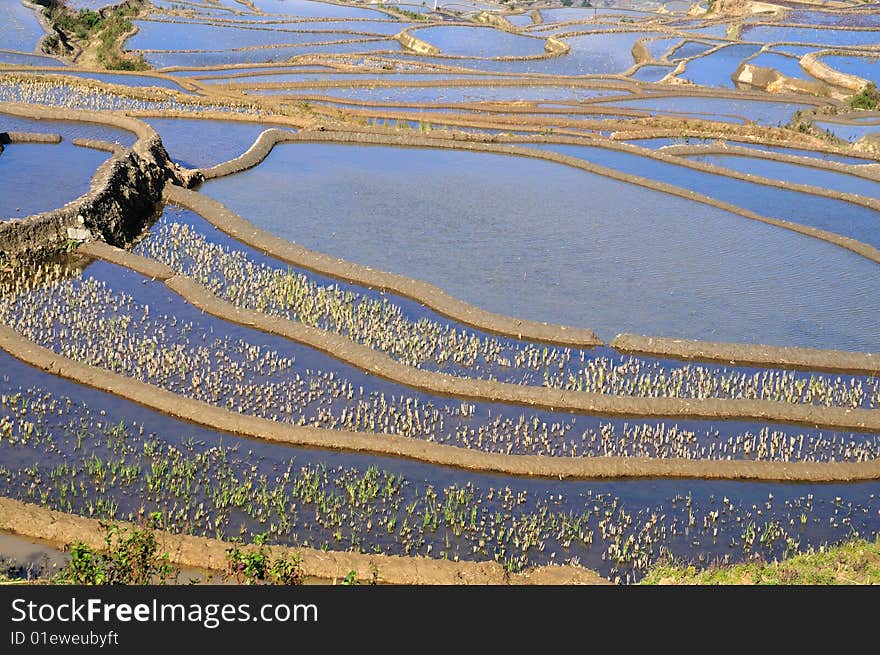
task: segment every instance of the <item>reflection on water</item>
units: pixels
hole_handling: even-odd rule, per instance
[[[828,244],[745,220],[713,208],[552,163],[476,153],[330,145],[297,144],[279,147],[257,169],[205,184],[205,192],[271,232],[325,253],[432,282],[453,294],[487,309],[532,319],[589,326],[606,339],[625,331],[656,335],[876,351],[880,342],[880,329],[871,318],[880,307],[880,285],[873,264]]]

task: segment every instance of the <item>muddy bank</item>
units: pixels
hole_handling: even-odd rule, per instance
[[[353,283],[387,291],[415,300],[446,316],[469,326],[500,335],[555,344],[588,348],[603,343],[594,333],[587,329],[529,321],[492,313],[459,300],[431,284],[348,262],[309,250],[261,230],[214,200],[202,194],[170,185],[166,190],[166,197],[169,201],[199,213],[218,228],[242,242],[260,249],[296,266]],[[261,161],[276,143],[295,135],[278,130],[268,135],[264,132],[256,144],[243,156],[221,165],[226,171],[244,170]]]
[[[99,238],[110,243],[123,245],[138,235],[155,212],[167,180],[190,185],[198,176],[184,171],[171,162],[158,136],[149,126],[133,119],[100,113],[12,103],[0,103],[0,112],[31,118],[90,122],[113,126],[134,132],[138,139],[130,149],[119,148],[114,145],[85,141],[82,145],[112,151],[112,155],[94,174],[89,192],[60,208],[21,219],[14,219],[0,223],[0,259],[8,261],[37,259],[68,248],[70,243]]]
[[[849,74],[838,71],[821,61],[821,57],[834,55],[853,56],[853,52],[849,50],[835,49],[827,49],[808,53],[800,59],[800,66],[814,77],[836,87],[843,88],[855,93],[859,92],[868,84],[868,80]]]
[[[400,43],[402,47],[414,53],[429,56],[435,56],[440,54],[440,50],[435,46],[413,36],[406,29],[393,37]]]
[[[519,574],[508,574],[497,562],[474,562],[442,560],[418,556],[401,556],[320,550],[306,547],[270,546],[271,557],[297,555],[301,557],[304,576],[339,581],[355,570],[358,580],[370,580],[375,569],[378,583],[387,584],[426,584],[441,585],[464,584],[608,584],[607,580],[588,569],[571,565],[538,567]],[[98,550],[106,550],[104,521],[51,510],[32,504],[0,497],[0,530],[44,540],[61,547],[74,542],[82,542]],[[156,531],[160,552],[168,552],[171,562],[178,566],[224,571],[227,567],[226,551],[234,544],[215,539]],[[135,528],[133,524],[121,521],[112,521],[123,528]]]
[[[0,132],[0,147],[4,144],[23,143],[32,143],[55,144],[60,143],[62,139],[61,135],[56,134],[44,133],[10,132]]]

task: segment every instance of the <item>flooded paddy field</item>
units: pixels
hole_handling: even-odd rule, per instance
[[[268,530],[274,542],[339,549],[499,560],[514,571],[533,562],[574,561],[613,577],[636,580],[651,561],[664,553],[685,554],[698,542],[703,561],[738,559],[756,551],[769,555],[831,539],[852,530],[866,535],[877,529],[878,485],[792,485],[662,480],[560,483],[470,474],[465,481],[455,471],[395,459],[281,447],[218,434],[151,413],[107,395],[64,382],[53,383],[51,390],[40,387],[27,368],[10,359],[3,368],[16,376],[17,386],[4,381],[3,404],[11,419],[3,427],[4,474],[0,480],[4,495],[87,516],[129,518],[152,511],[164,511],[169,526],[184,533],[233,536]],[[54,481],[50,486],[34,484],[38,480]]]
[[[774,179],[803,184],[818,186],[843,192],[856,194],[871,198],[880,198],[880,182],[851,175],[842,172],[822,170],[790,163],[736,156],[714,155],[695,155],[688,158],[695,160]]]
[[[831,197],[825,197],[753,182],[748,180],[725,178],[714,173],[694,169],[663,161],[648,160],[633,153],[578,146],[549,145],[544,148],[581,157],[631,174],[643,176],[695,191],[700,191],[709,196],[768,217],[785,219],[793,223],[817,228],[870,243],[876,247],[880,242],[873,228],[877,219],[877,210]],[[869,187],[874,183],[856,178],[849,182],[862,188],[862,183]],[[790,170],[782,164],[775,169]],[[825,171],[817,171],[815,176],[820,177]]]
[[[100,123],[77,121],[54,120],[45,118],[31,118],[0,112],[0,132],[19,132],[57,134],[62,137],[62,142],[71,142],[75,139],[82,139],[97,140],[120,144],[129,147],[134,144],[137,135],[127,130]]]
[[[45,70],[23,69],[16,70],[8,69],[10,73],[19,73],[40,74],[91,79],[108,83],[136,87],[157,87],[171,89],[184,93],[190,92],[175,81],[153,76],[130,74],[125,75],[109,73],[77,71],[64,69],[49,69]]]
[[[861,56],[826,56],[821,58],[821,61],[836,70],[841,72],[859,77],[876,83],[880,82],[880,63],[878,60],[880,53],[872,55],[868,54]]]
[[[168,532],[314,549],[498,564],[511,574],[554,563],[567,573],[586,568],[615,583],[633,583],[669,557],[698,566],[782,557],[855,537],[875,539],[880,532],[880,407],[880,237],[880,98],[865,81],[877,81],[880,14],[871,7],[745,7],[708,14],[686,2],[509,8],[499,3],[365,5],[301,0],[193,3],[135,1],[119,33],[46,35],[34,9],[13,1],[0,7],[0,497],[79,517],[139,522],[158,511]],[[0,571],[15,578],[46,577],[67,561],[60,542],[44,542],[21,524],[0,535]],[[101,0],[70,0],[71,16],[82,10],[120,11]]]
[[[70,141],[64,140],[57,144],[31,143],[17,143],[6,145],[0,159],[0,174],[3,180],[4,193],[0,194],[0,220],[20,218],[57,208],[89,191],[92,176],[98,168],[108,157],[107,153],[73,145]],[[37,184],[41,185],[40,193],[16,194],[6,190],[32,187]],[[0,115],[0,126],[3,120]]]
[[[44,33],[33,11],[19,2],[5,2],[0,9],[0,46],[4,49],[32,52],[36,49],[39,40],[43,37]]]
[[[775,323],[759,333],[779,345],[827,347],[839,337],[840,312],[832,309],[824,323],[831,329],[827,342],[811,340],[801,325],[782,329],[777,320],[805,314],[796,304],[805,301],[799,275],[782,280],[807,247],[827,253],[817,259],[847,275],[860,268],[863,283],[875,278],[872,265],[822,243],[738,219],[719,210],[701,206],[697,217],[687,201],[547,162],[487,154],[306,144],[277,147],[258,168],[205,184],[203,191],[271,233],[337,257],[427,280],[477,305],[535,320],[590,326],[607,339],[621,331],[726,341],[744,341],[758,330],[756,320]],[[718,257],[739,258],[751,252],[753,281],[769,291],[770,278],[782,286],[774,292],[752,292],[744,298],[771,303],[761,308],[720,309],[735,300],[730,285],[745,285],[742,275],[735,280],[714,265]],[[697,229],[706,235],[710,219],[715,234],[739,234],[735,240],[719,235],[718,243],[748,243],[741,252],[729,245],[712,253],[701,266],[693,256],[669,254],[690,247],[682,235]],[[542,217],[544,249],[536,249],[532,233],[511,222],[514,207],[532,206]],[[876,347],[878,334],[864,322],[858,321],[847,339],[856,350]],[[438,212],[441,193],[450,186],[459,189],[461,201]],[[410,229],[416,219],[435,234],[430,242],[421,241],[421,230]],[[625,154],[609,151],[599,163],[615,167]],[[722,328],[711,312],[702,312],[712,304],[729,317]],[[357,204],[342,213],[337,210],[344,190]],[[293,198],[301,198],[296,220],[284,218]],[[649,250],[635,246],[649,230],[651,242],[664,247]],[[771,311],[776,302],[794,302],[790,312]],[[652,280],[662,280],[668,292],[661,294],[649,288]],[[503,182],[515,171],[521,181],[514,189]],[[793,257],[791,266],[776,265],[783,251]],[[649,209],[654,219],[649,227],[641,218]],[[334,216],[331,230],[317,230]],[[591,239],[575,238],[583,230],[589,230]],[[477,190],[488,188],[500,189],[490,196]],[[340,222],[346,218],[359,226],[357,230]],[[862,313],[854,308],[844,313],[852,318]],[[839,276],[819,274],[824,283]],[[583,299],[575,305],[567,301],[573,296]],[[485,198],[484,204],[473,203],[473,197]],[[704,291],[694,302],[697,285]],[[680,291],[669,290],[674,279]],[[804,207],[815,200],[805,196]],[[640,164],[644,158],[628,156]]]

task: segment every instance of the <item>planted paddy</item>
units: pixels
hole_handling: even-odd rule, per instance
[[[93,52],[36,55],[40,25],[25,7],[0,9],[0,101],[86,110],[92,124],[0,116],[0,131],[56,133],[61,144],[3,143],[0,208],[55,209],[77,196],[109,153],[73,146],[75,137],[133,146],[136,134],[109,127],[108,111],[140,116],[159,133],[114,158],[112,176],[96,178],[100,199],[57,214],[48,243],[33,243],[41,218],[0,224],[0,495],[83,517],[140,521],[158,511],[171,532],[312,548],[498,563],[511,573],[546,564],[584,565],[617,582],[633,582],[669,556],[698,565],[779,557],[856,536],[874,540],[880,527],[880,421],[878,306],[875,155],[868,135],[879,130],[875,113],[854,113],[841,88],[830,96],[809,85],[786,97],[736,88],[730,76],[744,62],[810,82],[797,59],[810,51],[836,69],[872,80],[875,13],[821,8],[751,16],[691,15],[689,2],[665,2],[661,12],[615,7],[547,7],[518,14],[480,1],[378,8],[302,0],[218,0],[209,4],[157,1],[124,46],[159,72],[96,72]],[[183,190],[202,181],[179,168],[208,168],[240,156],[270,126],[292,130],[294,142],[255,150],[232,166],[248,169]],[[403,31],[440,50],[432,56],[405,49],[394,36]],[[0,547],[28,559],[30,545],[0,537]],[[65,255],[94,233],[133,253],[91,242]],[[513,31],[488,25],[484,11],[507,19]]]
[[[135,91],[130,96],[103,89],[59,82],[55,80],[31,80],[21,81],[0,77],[0,102],[12,102],[44,105],[91,111],[153,111],[174,110],[189,111],[194,113],[203,111],[244,112],[252,109],[243,103],[227,104],[216,104],[209,102],[199,102],[186,96],[184,101],[169,93],[158,100],[146,99]]]
[[[545,55],[544,40],[539,38],[505,32],[491,27],[474,27],[457,25],[415,28],[408,31],[411,35],[438,48],[441,54],[471,57],[519,57]]]
[[[282,62],[299,55],[316,54],[342,54],[395,52],[399,47],[397,41],[383,37],[372,37],[360,36],[355,39],[347,40],[335,40],[331,39],[324,43],[311,42],[293,46],[281,45],[271,45],[239,50],[235,49],[199,50],[194,51],[178,50],[161,50],[144,52],[144,58],[153,68],[176,67],[211,66],[267,62]]]
[[[29,340],[67,358],[107,370],[228,411],[281,423],[363,433],[388,434],[487,452],[568,457],[611,455],[781,461],[869,461],[875,459],[880,444],[874,436],[771,426],[765,428],[740,422],[626,420],[522,408],[490,402],[464,401],[424,393],[371,376],[315,350],[281,338],[206,316],[160,284],[109,264],[95,262],[84,275],[49,281],[34,290],[19,283],[10,288],[0,306],[1,321]],[[796,403],[874,407],[879,403],[875,378],[851,378],[778,372],[716,369],[603,355],[572,361],[570,352],[529,345],[482,342],[453,334],[444,344],[458,356],[505,347],[518,357],[519,375],[544,371],[544,385],[634,396],[766,398]],[[487,377],[492,361],[470,368]],[[407,338],[407,344],[419,339],[418,333]]]

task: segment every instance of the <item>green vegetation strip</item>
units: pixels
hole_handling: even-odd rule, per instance
[[[669,564],[657,565],[647,576],[641,584],[711,585],[789,585],[827,585],[880,584],[880,541],[855,540],[838,546],[822,548],[774,562],[755,562],[715,567],[699,570],[692,566]]]
[[[378,583],[396,584],[609,584],[606,580],[591,570],[570,565],[537,567],[518,574],[507,574],[497,562],[458,562],[425,557],[328,551],[303,547],[269,546],[268,550],[272,557],[299,556],[304,575],[328,580],[343,579],[353,570],[358,580],[370,580],[376,570]],[[106,547],[104,521],[50,510],[36,505],[7,498],[0,498],[0,529],[64,546],[78,541],[94,549],[102,550]],[[237,546],[233,543],[208,538],[155,531],[160,550],[168,553],[170,561],[180,566],[223,571],[228,567],[227,551]],[[124,529],[135,530],[137,526],[124,522],[114,522]]]
[[[256,329],[301,343],[373,375],[425,392],[477,401],[505,403],[543,409],[607,416],[655,416],[659,417],[755,420],[813,425],[833,428],[870,431],[880,430],[880,411],[787,403],[775,401],[707,398],[697,400],[691,399],[623,396],[540,387],[461,377],[419,369],[399,362],[385,354],[340,335],[295,321],[239,307],[216,296],[190,277],[175,274],[161,263],[93,241],[80,247],[79,253],[102,258],[162,280],[169,288],[195,307],[222,320]]]

